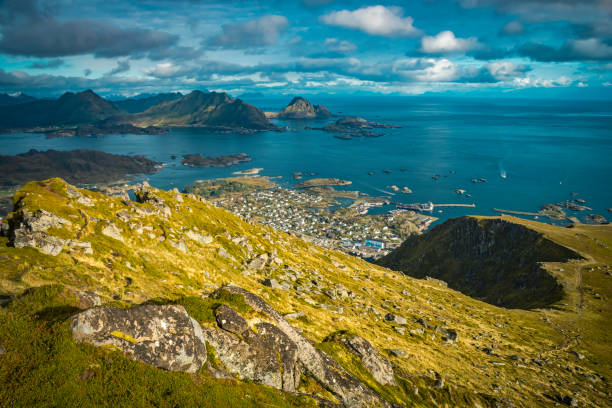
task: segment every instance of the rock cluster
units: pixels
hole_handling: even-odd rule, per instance
[[[99,346],[115,346],[133,359],[171,371],[197,372],[206,366],[214,376],[228,378],[235,377],[267,385],[289,392],[297,392],[302,376],[310,377],[330,392],[346,407],[381,406],[391,406],[350,374],[331,357],[316,348],[292,326],[274,309],[261,298],[237,286],[227,284],[209,295],[213,298],[219,298],[222,292],[241,296],[252,311],[239,313],[236,309],[226,304],[220,305],[214,310],[215,324],[200,324],[190,317],[182,306],[172,305],[142,305],[126,310],[109,307],[97,307],[80,313],[71,319],[72,334],[75,340]],[[341,339],[348,350],[359,357],[365,367],[381,385],[396,385],[392,366],[363,337],[351,336]],[[209,355],[214,355],[214,362],[207,359]]]

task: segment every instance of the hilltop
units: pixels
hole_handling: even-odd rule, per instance
[[[152,107],[162,102],[173,101],[179,99],[185,95],[179,92],[170,92],[168,93],[162,93],[154,95],[141,95],[125,99],[113,101],[116,106],[126,112],[131,113],[138,113],[143,112]]]
[[[272,117],[283,119],[326,119],[333,116],[329,110],[325,106],[319,105],[314,105],[304,98],[299,96],[292,99],[292,101],[281,111],[276,114],[269,115]]]
[[[308,242],[266,226],[251,224],[195,195],[155,189],[145,184],[134,187],[135,202],[126,194],[110,196],[70,186],[58,178],[26,184],[15,196],[15,211],[3,222],[0,240],[0,334],[0,406],[116,405],[231,406],[458,406],[491,407],[571,405],[607,406],[610,395],[610,318],[612,229],[608,225],[561,228],[504,216],[502,220],[536,231],[552,242],[579,254],[581,258],[541,263],[563,288],[563,298],[547,308],[533,310],[505,309],[466,296],[436,279],[417,279]],[[161,343],[156,354],[150,352],[152,334]],[[147,331],[151,324],[165,327],[154,334]],[[517,245],[510,236],[506,246]]]
[[[203,126],[233,128],[240,128],[256,130],[276,129],[265,116],[261,110],[238,99],[233,99],[225,93],[193,91],[179,99],[160,103],[141,113],[127,119],[131,122],[140,126],[152,125],[159,126]]]

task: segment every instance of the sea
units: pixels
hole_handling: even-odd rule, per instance
[[[324,105],[337,115],[359,116],[371,121],[401,126],[401,128],[375,129],[382,137],[363,137],[344,140],[322,131],[306,128],[323,126],[330,121],[276,121],[276,125],[289,127],[291,131],[279,132],[271,131],[252,134],[210,133],[197,129],[177,129],[162,135],[109,135],[97,137],[47,139],[43,134],[16,134],[0,135],[0,154],[10,155],[26,152],[31,149],[48,150],[94,149],[116,154],[142,155],[166,164],[158,174],[136,176],[132,181],[146,180],[153,186],[165,189],[182,188],[198,180],[232,176],[233,172],[254,168],[263,168],[260,174],[275,177],[281,186],[289,188],[302,180],[295,180],[293,174],[300,171],[309,177],[333,177],[352,181],[352,185],[338,188],[358,190],[373,196],[384,196],[394,203],[475,204],[475,207],[437,207],[432,213],[439,221],[464,215],[499,215],[494,209],[530,212],[537,212],[542,205],[580,198],[593,210],[572,214],[582,219],[588,214],[599,214],[612,219],[612,151],[612,101],[583,101],[531,99],[409,96],[312,96],[311,102]],[[181,155],[195,153],[211,156],[230,155],[242,152],[252,157],[252,161],[225,168],[193,168],[181,165]],[[254,97],[246,100],[266,111],[280,111],[292,97]],[[412,189],[412,195],[391,190],[392,185]],[[396,208],[391,204],[383,207],[372,209],[371,213],[381,213]],[[467,194],[456,194],[457,189],[465,190]],[[473,183],[472,179],[481,179],[486,182]]]

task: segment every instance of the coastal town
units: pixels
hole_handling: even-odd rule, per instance
[[[226,209],[251,222],[255,221],[301,237],[322,246],[339,250],[368,259],[378,259],[399,246],[408,236],[425,231],[436,218],[408,210],[394,210],[384,214],[368,215],[362,202],[352,207],[343,207],[333,200],[308,190],[289,189],[277,187],[221,197],[213,201],[215,205]],[[365,205],[366,209],[377,205]]]

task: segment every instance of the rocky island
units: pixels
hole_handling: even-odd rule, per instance
[[[167,127],[152,126],[142,127],[134,126],[130,124],[121,124],[111,125],[101,124],[99,125],[83,125],[70,128],[63,128],[55,130],[49,130],[45,132],[45,137],[50,138],[75,137],[85,137],[98,136],[110,134],[126,134],[143,135],[162,134],[169,133],[170,129]]]
[[[315,130],[322,130],[331,133],[337,133],[340,138],[349,140],[353,137],[379,137],[383,135],[382,133],[376,133],[372,131],[372,129],[381,128],[402,128],[399,126],[374,122],[370,122],[362,118],[353,116],[345,116],[332,123],[327,125],[322,128],[308,128]]]
[[[333,116],[331,112],[325,107],[321,105],[314,105],[304,98],[302,97],[295,97],[283,110],[277,113],[267,113],[266,116],[270,118],[287,119],[326,119]]]
[[[295,185],[294,188],[301,189],[306,188],[326,186],[342,186],[351,185],[352,181],[347,180],[343,180],[336,178],[315,178],[307,180],[302,182]]]
[[[196,154],[188,154],[184,155],[182,161],[183,165],[191,167],[226,167],[244,162],[249,162],[253,159],[245,153],[240,153],[232,155],[228,155],[215,157],[205,157],[200,153]]]

